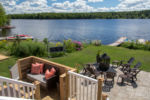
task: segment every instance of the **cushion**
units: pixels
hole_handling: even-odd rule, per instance
[[[45,64],[36,62],[37,65],[40,65],[40,73],[42,74],[43,73],[43,69],[44,65]]]
[[[48,68],[45,73],[45,78],[46,80],[53,76],[54,74],[51,70],[50,72]]]
[[[45,73],[47,69],[51,69],[53,67],[47,64],[44,64],[43,73]]]
[[[40,74],[40,65],[34,64],[32,64],[31,71],[32,74]]]
[[[56,71],[54,67],[52,67],[50,73],[51,71],[54,75]]]

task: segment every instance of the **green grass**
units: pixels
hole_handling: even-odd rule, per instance
[[[7,67],[12,66],[16,63],[17,59],[16,57],[12,57],[7,59],[6,60],[0,61],[0,76],[10,77],[10,75],[9,68]]]
[[[142,68],[141,68],[142,70],[150,72],[150,53],[149,51],[137,50],[133,50],[125,48],[119,47],[102,46],[99,47],[95,46],[90,46],[86,48],[81,51],[76,52],[69,54],[65,55],[67,56],[57,58],[49,59],[50,60],[63,64],[73,67],[77,64],[84,64],[89,63],[96,62],[96,54],[98,50],[102,50],[103,54],[104,52],[106,53],[111,57],[111,61],[116,60],[123,60],[127,61],[130,57],[135,57],[135,61],[134,64],[139,61],[142,63]]]
[[[91,45],[86,48],[85,47],[82,51],[72,52],[74,53],[69,53],[65,56],[56,58],[46,58],[46,59],[60,63],[66,65],[73,67],[77,64],[83,64],[96,62],[96,54],[98,50],[101,50],[106,53],[111,57],[111,61],[116,60],[126,60],[126,61],[131,57],[135,57],[135,61],[134,64],[139,61],[142,63],[142,70],[150,72],[150,53],[149,51],[139,50],[133,50],[125,48],[119,47],[102,46],[93,46]],[[16,57],[12,57],[8,59],[3,61],[0,61],[0,76],[4,76],[9,77],[9,71],[8,66],[10,66],[14,65],[17,59]]]

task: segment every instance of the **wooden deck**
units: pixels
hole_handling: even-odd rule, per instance
[[[41,87],[41,91],[40,89],[41,93],[41,100],[60,100],[59,97],[59,91],[57,89],[53,89],[50,91],[47,90]]]
[[[3,60],[8,59],[10,57],[0,54],[0,61]]]

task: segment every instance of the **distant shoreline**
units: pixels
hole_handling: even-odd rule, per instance
[[[121,12],[99,12],[83,13],[39,13],[23,14],[10,14],[6,16],[9,16],[9,18],[14,19],[150,19],[150,10],[145,10],[143,11],[137,11]]]

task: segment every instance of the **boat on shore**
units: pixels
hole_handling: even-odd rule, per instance
[[[16,27],[8,25],[6,26],[0,27],[2,29],[12,29]]]
[[[0,37],[0,41],[3,40],[16,40],[14,39],[19,38],[21,40],[33,39],[31,40],[35,39],[33,37],[28,35],[21,34],[19,35],[12,36],[4,37]]]

